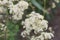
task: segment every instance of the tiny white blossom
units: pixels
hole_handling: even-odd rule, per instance
[[[6,0],[1,1],[1,0],[0,1],[0,6],[7,6],[8,7],[13,4],[13,2]]]
[[[18,1],[20,2],[16,5],[23,11],[28,8],[29,4],[25,1]]]
[[[22,37],[25,37],[29,35],[30,31],[23,31],[21,34]]]
[[[36,37],[36,39],[43,40],[44,40],[44,39],[43,35],[40,35]]]
[[[19,12],[21,13],[15,14],[12,16],[13,20],[18,20],[22,19],[23,12]]]
[[[35,36],[33,36],[32,35],[31,40],[35,40]]]
[[[54,7],[55,9],[56,5],[53,1],[52,6],[53,9]]]
[[[6,24],[0,23],[0,30],[1,30],[5,31],[7,27],[7,26],[4,25]]]
[[[7,11],[7,9],[2,6],[0,8],[0,13],[6,13]]]
[[[20,1],[18,0],[8,0],[11,1]]]
[[[27,15],[27,17],[32,16],[37,17],[41,19],[44,19],[44,16],[40,15],[39,13],[35,13],[35,11],[32,11],[31,14]]]
[[[54,0],[57,4],[58,2],[59,4],[60,0]]]
[[[42,35],[44,35],[45,39],[50,39],[55,36],[51,33],[43,32]]]

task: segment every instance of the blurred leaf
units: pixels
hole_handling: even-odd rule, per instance
[[[38,9],[43,10],[43,7],[35,0],[31,0],[32,4],[35,5]]]
[[[15,36],[17,33],[19,29],[19,26],[15,24],[10,21],[7,22],[7,27],[9,31],[8,33],[9,35],[7,39],[10,40],[15,40]]]
[[[45,17],[45,19],[49,21],[51,21],[53,18],[53,14],[47,14],[46,12]]]
[[[38,8],[39,9],[46,13],[47,13],[49,12],[45,10],[41,4],[40,4],[35,0],[31,0],[32,4]]]

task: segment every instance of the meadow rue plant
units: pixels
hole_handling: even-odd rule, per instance
[[[21,32],[21,35],[24,38],[24,37],[27,37],[29,40],[46,40],[47,39],[48,40],[48,39],[51,39],[52,37],[54,37],[53,33],[50,32],[47,32],[47,29],[48,29],[48,21],[44,19],[44,16],[39,13],[37,13],[34,11],[31,12],[30,14],[29,14],[28,15],[26,14],[26,19],[24,21],[22,21],[22,25],[25,30],[23,30],[23,32]],[[0,0],[0,13],[4,13],[9,15],[9,14],[12,14],[12,20],[17,20],[18,21],[18,20],[22,20],[22,17],[24,15],[24,12],[25,10],[28,9],[28,6],[29,6],[28,2],[22,0]],[[5,24],[0,23],[0,30],[5,30],[7,28],[7,26],[5,26]],[[55,4],[53,3],[53,6],[52,6],[53,8],[56,7]],[[5,16],[9,18],[8,16]],[[32,35],[31,35],[31,32],[32,32]],[[6,19],[9,20],[9,19]],[[18,2],[16,3],[16,2]],[[57,1],[58,2],[58,1]],[[15,2],[15,3],[14,2]],[[10,26],[9,26],[10,27]],[[33,32],[32,32],[33,31]]]
[[[40,15],[42,14],[37,13],[34,11],[32,11],[31,14],[27,15],[27,19],[26,17],[25,21],[22,21],[23,28],[25,28],[25,29],[21,34],[22,37],[27,37],[31,40],[40,40],[51,39],[53,37],[53,33],[45,32],[43,31],[47,30],[48,26],[48,21],[46,20],[44,20],[44,16]],[[33,29],[34,30],[34,34],[36,35],[30,36],[30,33]],[[35,36],[38,34],[39,34],[39,36]]]

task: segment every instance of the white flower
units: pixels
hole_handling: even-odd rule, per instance
[[[26,36],[30,35],[30,31],[27,30],[26,32],[26,30],[22,32],[21,35],[22,37],[26,37]]]
[[[40,35],[35,38],[39,40],[44,40],[44,39],[43,35]]]
[[[23,1],[19,1],[16,5],[12,5],[14,4],[10,5],[9,10],[10,8],[10,14],[13,14],[12,18],[15,20],[21,20],[22,18],[23,13],[24,15],[24,10],[28,8],[28,6],[29,6],[27,2]]]
[[[30,40],[44,40],[44,39],[43,35],[40,35],[36,37],[34,36],[32,36]]]
[[[0,8],[0,13],[6,13],[7,11],[7,9],[2,6]]]
[[[20,1],[18,0],[8,0],[11,1]]]
[[[50,39],[55,36],[51,33],[43,32],[42,31],[42,35],[44,35],[44,38],[46,39]]]
[[[53,9],[54,7],[55,9],[56,5],[53,1],[52,6]]]
[[[60,0],[54,0],[57,4],[58,2],[59,4]]]
[[[0,23],[0,30],[1,30],[5,31],[7,27],[7,26],[4,25],[6,24]]]
[[[22,37],[26,37],[26,31],[23,31],[21,34]]]
[[[1,0],[0,1],[0,6],[7,6],[8,7],[13,4],[13,2],[6,0],[1,1]]]
[[[41,14],[34,12],[36,11],[32,11],[31,14],[27,15],[27,17],[31,16],[32,18],[32,16],[37,17],[40,19],[44,19],[44,16],[40,15]]]
[[[31,40],[35,40],[35,36],[33,36],[32,35]]]
[[[12,18],[14,19],[12,20],[18,20],[22,19],[23,12],[19,12],[21,13],[16,14],[18,13],[14,14],[13,14]]]
[[[25,1],[19,1],[19,3],[17,3],[17,6],[23,11],[28,8],[29,4]]]
[[[41,23],[42,28],[43,28],[47,29],[48,27],[48,21],[46,20],[42,20]]]

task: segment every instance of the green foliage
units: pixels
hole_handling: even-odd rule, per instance
[[[9,35],[7,39],[8,40],[15,40],[15,37],[19,29],[19,26],[15,24],[11,21],[8,21],[7,24],[7,29],[9,30],[8,35]]]
[[[31,0],[31,3],[37,8],[39,9],[36,10],[37,12],[40,11],[42,15],[43,14],[45,16],[45,20],[46,19],[49,21],[50,20],[52,15],[51,16],[47,10],[49,7],[49,3],[48,2],[50,1],[46,0]],[[47,5],[47,3],[48,3],[48,4]],[[51,6],[51,5],[50,4],[50,6]],[[38,11],[37,11],[37,10],[38,10]]]
[[[38,9],[43,10],[43,7],[35,0],[31,0],[32,4],[34,4]]]

